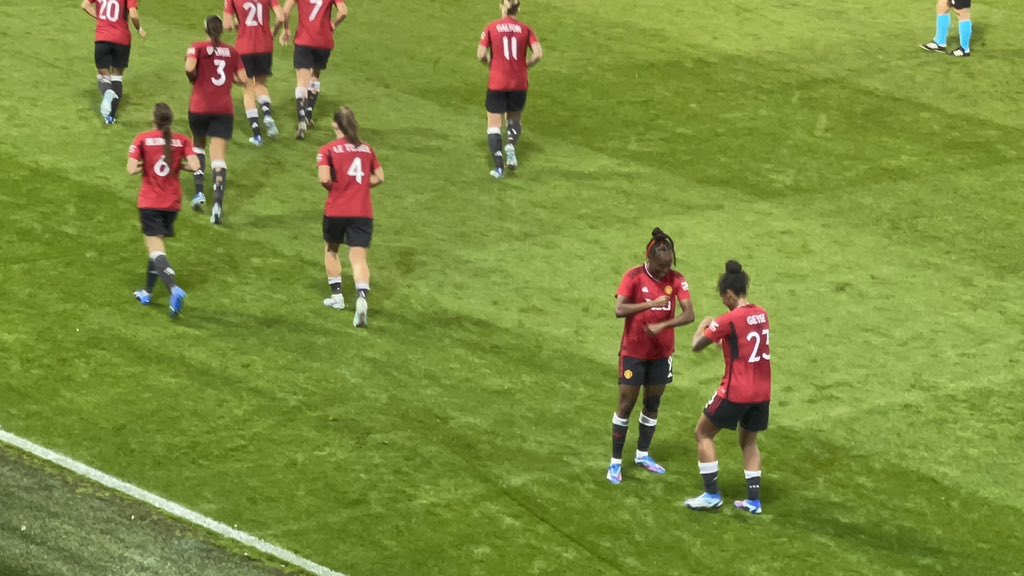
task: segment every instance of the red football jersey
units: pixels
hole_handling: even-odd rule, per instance
[[[179,178],[183,160],[195,154],[192,141],[186,136],[176,133],[172,134],[172,154],[170,159],[165,156],[165,140],[161,130],[152,130],[138,135],[129,148],[129,158],[143,162],[142,183],[137,205],[141,209],[147,209],[169,211],[179,211],[181,207],[182,188]]]
[[[667,329],[653,337],[646,332],[646,326],[675,318],[677,301],[689,300],[691,297],[685,277],[677,271],[671,271],[660,280],[654,278],[647,270],[645,264],[629,270],[625,275],[617,292],[617,296],[624,297],[630,303],[650,302],[662,295],[670,296],[666,305],[654,308],[626,317],[620,352],[620,356],[644,360],[664,359],[672,356],[675,350],[675,329]]]
[[[530,27],[511,17],[507,17],[489,24],[481,36],[480,45],[490,49],[491,55],[490,74],[488,88],[493,91],[526,91],[528,87],[527,48],[540,41]]]
[[[91,4],[95,5],[97,14],[96,42],[104,42],[127,46],[131,46],[131,35],[128,24],[129,16],[129,9],[138,8],[138,0],[88,0]]]
[[[366,142],[357,147],[342,138],[321,148],[317,157],[317,166],[330,166],[334,181],[325,206],[325,216],[340,218],[373,218],[373,210],[370,181],[370,176],[381,167],[375,152]]]
[[[210,41],[193,44],[187,51],[187,57],[197,58],[197,73],[192,92],[189,111],[196,114],[209,115],[234,115],[234,105],[231,92],[236,72],[244,68],[239,54],[232,46],[222,43],[216,46]]]
[[[297,0],[298,8],[298,28],[295,38],[295,44],[315,49],[330,50],[335,46],[334,30],[332,26],[332,14],[334,5],[341,6],[345,4],[344,0]]]
[[[239,53],[244,55],[257,54],[272,54],[274,50],[274,40],[270,23],[274,8],[280,8],[279,0],[225,0],[224,12],[231,17],[237,15],[238,23],[238,33],[236,48]]]
[[[704,332],[704,336],[713,341],[721,344],[726,366],[721,385],[716,394],[732,402],[741,404],[767,402],[771,399],[770,328],[768,316],[763,308],[752,305],[737,308],[715,320]]]

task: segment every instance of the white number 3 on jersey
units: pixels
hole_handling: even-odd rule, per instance
[[[356,157],[352,162],[348,171],[347,175],[354,178],[360,186],[363,182],[365,174],[363,170],[362,161],[360,157]]]

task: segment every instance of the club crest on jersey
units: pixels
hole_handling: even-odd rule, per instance
[[[666,286],[664,289],[666,295],[672,295],[673,291],[673,288],[670,286]]]
[[[633,373],[632,371],[628,369],[624,371],[623,376],[624,378],[628,380],[633,378]]]

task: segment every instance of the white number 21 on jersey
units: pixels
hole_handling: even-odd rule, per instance
[[[242,6],[247,12],[245,23],[247,27],[262,27],[264,22],[263,4],[247,2]]]
[[[348,171],[347,175],[354,178],[360,186],[363,182],[365,174],[363,170],[362,161],[360,157],[356,157],[352,162]]]

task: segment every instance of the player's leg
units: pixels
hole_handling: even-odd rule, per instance
[[[268,87],[269,75],[259,75],[255,77],[255,88],[256,100],[263,115],[263,121],[267,131],[267,135],[272,138],[277,136],[279,133],[272,111],[272,101]]]
[[[358,328],[365,328],[368,324],[368,298],[370,290],[370,272],[367,259],[369,247],[352,245],[362,243],[352,238],[354,234],[349,237],[350,244],[349,257],[353,272],[353,277],[358,295],[353,325]]]
[[[748,486],[748,494],[746,499],[734,502],[736,507],[756,514],[761,514],[760,494],[761,474],[761,455],[757,443],[757,432],[748,430],[741,426],[738,431],[739,443],[743,453],[745,478]]]
[[[489,174],[493,177],[499,179],[503,177],[505,166],[502,150],[502,143],[501,130],[507,108],[506,94],[502,92],[488,91],[486,100],[488,145],[495,167]]]
[[[655,461],[648,453],[656,430],[658,413],[662,396],[666,388],[666,384],[651,384],[644,387],[643,408],[639,420],[639,437],[634,462],[649,471],[658,474],[663,474],[667,471]],[[653,365],[651,371],[651,381],[656,375]]]
[[[748,487],[747,499],[735,502],[735,506],[753,514],[761,514],[762,510],[760,499],[761,477],[761,455],[757,443],[758,434],[767,429],[769,420],[770,402],[766,402],[746,406],[739,423],[739,442],[744,456],[744,473]]]
[[[607,475],[607,479],[613,484],[619,484],[622,480],[621,470],[622,460],[622,454],[627,436],[630,416],[639,396],[642,383],[646,381],[645,365],[641,361],[626,357],[620,357],[619,399],[617,407],[612,419],[612,455]]]
[[[723,502],[718,485],[719,465],[714,443],[714,439],[720,429],[711,419],[707,413],[711,406],[716,402],[724,403],[725,401],[717,397],[705,408],[705,412],[700,418],[695,429],[695,437],[697,444],[699,470],[704,486],[704,493],[699,496],[685,501],[686,508],[701,510],[720,508]]]
[[[253,136],[249,139],[249,143],[255,146],[262,146],[263,142],[259,114],[259,110],[257,106],[256,94],[257,86],[255,78],[250,75],[244,87],[243,96],[243,102],[247,121],[252,131]]]
[[[507,121],[507,143],[504,148],[506,164],[511,171],[518,168],[517,147],[522,131],[522,116],[526,101],[526,91],[510,93],[510,101],[506,117]]]
[[[296,140],[304,140],[307,127],[306,109],[307,107],[306,101],[308,96],[308,89],[312,72],[312,68],[296,68],[296,88],[295,92],[296,108],[298,128],[296,134]],[[297,52],[301,47],[296,47]]]
[[[324,305],[337,310],[345,309],[345,303],[342,291],[342,264],[338,254],[341,241],[337,228],[337,220],[325,217],[323,225],[325,244],[324,264],[331,295],[323,301]]]
[[[922,49],[933,52],[945,52],[948,40],[948,36],[951,20],[949,13],[950,5],[948,0],[937,0],[936,7],[936,32],[932,41],[920,45]]]
[[[321,66],[326,66],[325,58],[320,64],[311,71],[311,75],[307,94],[306,107],[306,115],[307,125],[311,127],[315,125],[314,118],[314,109],[318,100],[321,88],[320,77],[322,70]]]
[[[226,190],[228,171],[226,160],[226,152],[229,140],[220,136],[211,136],[210,141],[210,155],[214,181],[213,186],[215,196],[214,203],[211,213],[211,223],[219,225],[223,222],[224,206],[224,198]]]
[[[967,5],[955,9],[959,23],[959,30],[960,48],[951,52],[951,56],[958,57],[969,57],[971,53],[971,40],[973,32],[973,24],[971,18],[970,2],[964,2],[964,0],[957,0],[954,5],[957,6],[963,4]]]
[[[112,45],[108,43],[96,42],[94,48],[94,55],[95,63],[98,73],[98,87],[101,97],[100,112],[104,119],[107,119],[110,115],[111,104],[115,95],[111,86],[111,69],[114,63],[114,58]]]
[[[193,173],[193,177],[195,189],[195,195],[191,203],[192,209],[201,213],[205,200],[204,189],[205,183],[207,131],[206,121],[202,117],[189,112],[189,123],[195,152],[199,161],[200,167]]]
[[[116,120],[121,101],[123,96],[123,82],[125,67],[127,63],[127,46],[120,49],[123,53],[118,56],[119,60],[111,71],[111,90],[114,96],[110,106],[110,116]]]
[[[170,309],[170,316],[177,317],[181,312],[186,294],[177,284],[176,274],[167,257],[164,238],[174,236],[174,223],[177,213],[170,212],[148,211],[149,224],[145,224],[149,233],[144,237],[153,270],[168,289],[171,294]]]

